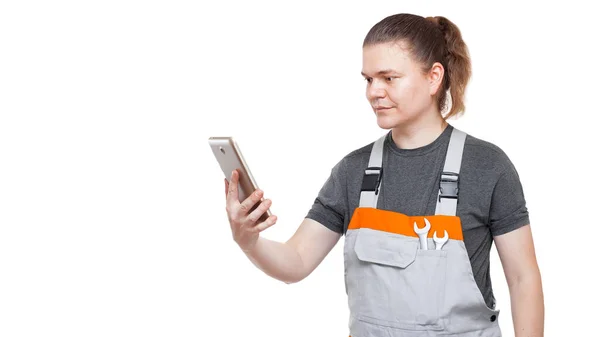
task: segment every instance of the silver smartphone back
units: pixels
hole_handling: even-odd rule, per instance
[[[233,170],[237,170],[239,174],[239,184],[238,186],[239,200],[241,203],[259,187],[255,181],[238,145],[232,137],[210,137],[208,141],[213,153],[223,172],[227,180],[230,182]],[[266,210],[268,211],[262,215],[258,222],[265,221],[271,214],[270,210]],[[252,211],[261,203],[259,202],[250,210]]]

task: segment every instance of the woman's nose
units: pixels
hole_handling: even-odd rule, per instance
[[[377,98],[381,98],[385,97],[386,93],[384,87],[383,89],[381,85],[376,84],[376,82],[374,82],[368,87],[367,91],[367,95],[369,99]]]

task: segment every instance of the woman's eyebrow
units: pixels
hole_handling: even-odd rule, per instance
[[[390,69],[385,69],[377,72],[377,75],[387,75],[394,74],[398,75],[399,73],[394,70]],[[361,71],[361,75],[365,77],[368,77],[365,73]]]

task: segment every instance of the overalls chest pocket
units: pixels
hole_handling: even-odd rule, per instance
[[[356,318],[374,324],[409,330],[443,330],[444,325],[439,313],[444,301],[447,252],[443,250],[421,250],[418,238],[366,228],[361,228],[351,232],[346,238],[346,281],[350,302],[350,307]]]

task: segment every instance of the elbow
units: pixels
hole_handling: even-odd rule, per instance
[[[294,284],[300,281],[299,279],[291,278],[288,278],[280,280],[284,283],[289,285]]]
[[[305,279],[312,271],[307,268],[304,260],[301,253],[297,247],[289,245],[289,243],[286,243],[293,251],[295,253],[294,259],[290,259],[291,262],[287,269],[288,269],[284,278],[280,279],[282,281],[287,284],[294,284],[299,282]]]
[[[541,288],[541,276],[538,269],[533,270],[519,274],[514,277],[506,280],[509,288],[509,289],[518,288]]]
[[[291,276],[284,279],[280,280],[287,284],[294,284],[299,282],[305,279],[307,275],[301,274],[300,273],[296,275],[289,275]]]

